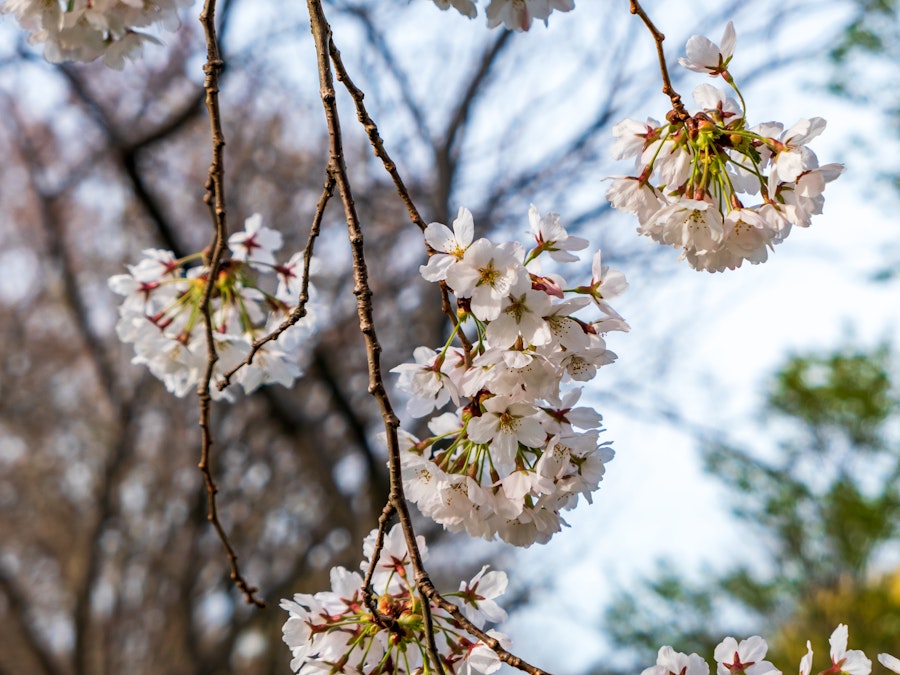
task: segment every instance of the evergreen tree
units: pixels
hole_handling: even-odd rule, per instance
[[[622,592],[606,615],[607,628],[614,640],[649,665],[659,644],[671,644],[679,651],[709,654],[724,634],[746,635],[748,630],[775,636],[768,658],[777,663],[798,663],[807,638],[813,640],[813,648],[827,651],[826,638],[840,621],[851,624],[855,646],[867,651],[900,644],[900,570],[886,573],[883,566],[900,534],[900,452],[895,425],[900,411],[892,383],[890,348],[883,346],[868,352],[849,349],[828,354],[814,353],[791,356],[775,375],[762,412],[768,431],[782,438],[771,451],[751,450],[722,443],[709,444],[703,449],[707,470],[730,490],[737,519],[758,538],[757,555],[721,573],[706,573],[702,581],[690,580],[671,564],[661,564],[655,578],[646,580],[639,592]]]

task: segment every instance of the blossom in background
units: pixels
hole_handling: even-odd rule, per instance
[[[435,222],[426,229],[426,241],[437,252],[419,271],[429,281],[445,280],[457,300],[460,323],[445,345],[435,348],[420,346],[414,352],[415,362],[401,364],[392,370],[400,375],[398,387],[409,395],[407,409],[414,418],[435,413],[427,427],[433,435],[421,440],[405,433],[401,453],[405,492],[423,513],[449,529],[488,539],[497,537],[522,547],[547,540],[565,524],[559,512],[573,508],[582,494],[587,498],[596,490],[613,455],[607,443],[599,443],[601,415],[588,407],[575,407],[581,390],[564,388],[565,382],[588,380],[617,357],[607,349],[602,334],[610,330],[627,330],[628,326],[609,303],[628,287],[623,275],[602,265],[599,254],[594,257],[591,282],[573,287],[559,274],[544,274],[540,264],[567,265],[579,260],[573,252],[585,248],[585,240],[568,235],[557,214],[542,215],[532,205],[528,217],[533,247],[528,252],[517,242],[494,243],[486,239],[475,240],[471,213],[461,208],[452,230]],[[451,344],[458,330],[472,337],[471,352]],[[441,412],[452,401],[456,412]]]
[[[178,261],[170,251],[148,249],[138,264],[129,266],[129,274],[115,275],[108,282],[112,291],[123,296],[116,330],[121,341],[135,344],[133,363],[146,366],[174,395],[183,396],[197,387],[205,373],[207,358],[205,324],[200,309],[209,275],[208,268],[199,263],[200,253]],[[284,265],[276,264],[275,255],[282,243],[280,234],[261,225],[261,216],[255,215],[247,219],[244,231],[233,234],[228,241],[233,256],[221,261],[209,305],[218,360],[213,374],[215,378],[237,366],[249,355],[253,341],[275,329],[284,319],[297,299],[302,282],[302,255],[296,254]],[[267,343],[254,355],[253,361],[236,372],[235,379],[248,394],[264,384],[277,383],[288,386],[301,374],[298,358],[303,337],[313,329],[315,316],[307,302],[307,315],[275,340]],[[232,398],[231,392],[212,386],[210,394],[215,398]],[[263,277],[276,275],[279,283],[273,294],[274,280],[270,283]],[[310,284],[310,297],[314,290]]]
[[[332,590],[311,594],[295,594],[292,600],[282,600],[280,606],[290,614],[283,627],[283,639],[292,652],[291,669],[296,672],[364,673],[395,673],[407,675],[435,671],[426,647],[422,606],[427,601],[417,590],[402,527],[396,524],[386,535],[372,578],[373,603],[380,616],[376,617],[365,602],[363,594],[363,575],[338,567],[331,569]],[[494,673],[502,664],[496,654],[483,643],[467,634],[448,612],[432,603],[431,608],[435,641],[444,669],[450,673]],[[486,565],[471,580],[460,583],[458,592],[443,593],[444,597],[456,604],[471,622],[480,628],[506,619],[506,613],[494,600],[506,591],[507,579],[505,572],[490,571]],[[360,567],[364,575],[369,569],[375,551],[376,531],[372,531],[362,546],[365,558]],[[492,628],[486,633],[508,648],[509,639]],[[428,552],[423,538],[417,537],[417,545],[424,561]]]
[[[751,127],[747,122],[742,98],[727,68],[733,56],[736,32],[729,22],[719,46],[702,36],[691,37],[686,46],[687,57],[678,61],[688,69],[724,78],[738,96],[741,103],[710,84],[699,85],[693,95],[699,109],[688,121],[675,116],[668,122],[625,120],[612,128],[616,139],[611,152],[616,159],[635,158],[635,175],[614,177],[606,195],[613,207],[637,215],[639,233],[661,243],[681,250],[681,257],[696,269],[713,272],[740,267],[745,260],[754,265],[768,260],[768,252],[788,236],[793,226],[809,227],[812,216],[822,213],[826,184],[836,179],[844,169],[840,164],[820,165],[814,152],[806,145],[825,130],[825,120],[817,117],[800,120],[786,131],[781,123],[767,123]]]
[[[122,70],[126,58],[133,59],[139,56],[145,43],[161,44],[157,39],[136,29],[159,26],[172,32],[180,25],[178,8],[190,6],[194,0],[55,0],[7,0],[0,7],[0,11],[13,14],[23,28],[30,33],[29,41],[34,44],[45,44],[44,56],[50,62],[73,61],[92,61],[101,57],[109,67]]]
[[[546,26],[549,15],[555,10],[563,12],[571,11],[575,5],[574,0],[491,0],[485,11],[488,21],[488,27],[493,28],[503,24],[508,30],[523,31],[528,31],[534,19],[544,21]],[[452,7],[465,16],[473,19],[477,14],[477,8],[473,0],[434,0],[435,4],[442,10],[446,10]]]
[[[435,4],[442,10],[446,10],[452,7],[465,16],[473,19],[477,14],[477,8],[475,4],[472,0],[434,0]]]
[[[492,0],[486,9],[489,29],[503,24],[508,30],[527,31],[530,27],[533,19],[542,20],[546,25],[549,16],[555,9],[565,13],[574,9],[574,0]]]

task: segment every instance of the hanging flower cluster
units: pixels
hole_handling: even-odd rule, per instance
[[[372,587],[377,616],[367,606],[363,593],[363,575],[338,566],[331,570],[332,591],[314,594],[295,594],[293,600],[282,600],[281,607],[290,613],[283,627],[283,639],[292,652],[291,670],[304,673],[413,674],[436,672],[428,652],[424,630],[423,603],[428,602],[417,589],[406,543],[400,525],[395,525],[386,536],[372,577]],[[482,642],[473,640],[444,609],[431,605],[435,641],[444,671],[451,673],[493,673],[502,665],[497,655]],[[506,613],[494,600],[506,591],[507,577],[503,571],[490,571],[486,566],[468,582],[461,582],[458,591],[441,595],[458,606],[465,617],[479,628],[507,619]],[[372,532],[364,541],[362,571],[369,570],[376,542],[376,531]],[[486,633],[507,647],[510,640],[501,633],[489,629]],[[424,539],[417,536],[417,545],[424,560],[427,555]]]
[[[838,164],[819,165],[816,155],[806,144],[823,132],[826,122],[821,118],[802,119],[786,131],[781,123],[770,122],[751,127],[747,123],[745,102],[728,69],[735,43],[735,32],[730,21],[719,46],[699,35],[687,41],[687,57],[679,60],[688,69],[724,79],[738,96],[740,103],[708,83],[695,88],[694,99],[700,110],[691,117],[671,111],[668,122],[625,120],[614,127],[613,156],[617,159],[636,157],[636,175],[616,177],[606,195],[614,207],[638,215],[638,232],[658,242],[678,248],[693,268],[712,272],[740,267],[744,260],[757,264],[767,260],[768,251],[787,237],[793,225],[808,227],[812,216],[822,213],[824,186],[839,176],[844,168]]]
[[[562,264],[579,260],[571,251],[586,248],[586,240],[568,235],[555,213],[541,217],[532,205],[529,216],[534,245],[528,253],[518,242],[496,244],[484,238],[476,240],[471,212],[461,208],[452,229],[435,222],[426,228],[425,239],[435,252],[420,274],[430,282],[444,281],[457,298],[459,322],[445,344],[437,350],[422,346],[414,350],[415,361],[392,369],[400,375],[399,387],[411,396],[407,411],[420,418],[452,401],[457,411],[438,415],[428,423],[433,436],[421,440],[404,434],[403,467],[405,492],[421,511],[449,529],[491,539],[496,535],[510,543],[523,546],[546,541],[564,524],[559,511],[573,508],[582,493],[589,500],[613,454],[607,443],[599,443],[601,415],[591,408],[576,406],[581,389],[562,391],[563,382],[592,380],[598,368],[617,358],[606,346],[603,335],[610,330],[627,330],[627,324],[607,302],[626,288],[625,276],[602,265],[599,251],[594,258],[592,278],[588,284],[571,287],[559,274],[542,275],[540,264],[546,256]],[[460,330],[473,333],[471,349],[452,345]],[[577,315],[590,304],[597,312],[590,321]]]
[[[110,289],[126,297],[119,308],[120,317],[116,329],[120,339],[135,346],[134,364],[145,364],[176,396],[183,396],[197,387],[206,370],[207,356],[205,325],[201,309],[209,272],[199,253],[178,260],[170,250],[147,249],[140,263],[129,267],[129,274],[112,276],[109,281]],[[297,252],[285,263],[277,264],[273,254],[283,245],[280,233],[261,226],[261,217],[257,214],[245,220],[245,231],[233,234],[228,241],[232,256],[220,263],[211,298],[210,307],[215,345],[219,358],[213,376],[227,372],[248,357],[253,341],[277,328],[295,304],[302,285],[303,255]],[[301,374],[295,353],[303,336],[313,329],[315,318],[308,313],[304,319],[261,348],[250,363],[238,371],[234,379],[249,393],[261,385],[274,382],[288,386]],[[277,288],[264,290],[261,277],[277,275]],[[211,387],[212,398],[231,398],[231,392]]]
[[[121,70],[125,59],[139,56],[145,42],[159,43],[158,39],[136,30],[156,24],[172,32],[179,27],[178,8],[190,6],[194,0],[6,0],[0,11],[13,14],[24,29],[30,32],[30,42],[34,44],[45,43],[45,58],[50,62],[73,61],[92,61],[102,56],[106,65]]]
[[[543,20],[546,26],[550,14],[554,9],[565,13],[575,8],[574,0],[491,0],[485,11],[490,29],[503,24],[508,30],[523,31],[528,31],[534,19]],[[472,18],[478,15],[475,0],[434,0],[435,4],[444,11],[452,7],[465,16]]]
[[[717,675],[782,675],[780,670],[764,659],[768,648],[766,641],[757,635],[738,642],[734,637],[727,637],[715,648],[714,657],[717,664]],[[818,675],[869,675],[872,670],[872,661],[860,650],[847,650],[848,638],[848,627],[841,623],[829,637],[831,666],[821,671]],[[687,655],[676,651],[669,645],[659,648],[657,664],[642,671],[641,675],[709,675],[709,666],[703,658],[696,654]],[[799,665],[799,675],[812,675],[813,652],[809,640],[806,652]],[[878,654],[878,660],[888,669],[900,675],[900,660],[888,654]]]

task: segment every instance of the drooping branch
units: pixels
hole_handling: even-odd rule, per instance
[[[212,157],[208,173],[204,200],[210,209],[214,230],[207,261],[208,275],[200,310],[204,322],[207,348],[206,366],[197,391],[200,409],[199,424],[201,431],[201,457],[198,465],[203,475],[208,497],[208,518],[224,547],[231,567],[231,578],[244,596],[246,602],[261,608],[266,604],[256,596],[258,589],[248,583],[241,574],[237,556],[226,532],[218,517],[216,494],[218,489],[213,479],[211,465],[211,451],[212,445],[210,384],[218,357],[214,339],[210,304],[219,269],[227,244],[227,224],[225,200],[224,139],[218,100],[218,78],[224,64],[220,56],[215,27],[215,0],[206,0],[200,17],[207,43],[207,61],[204,67],[205,78],[204,82],[205,100],[211,126]]]
[[[630,12],[638,16],[643,22],[651,33],[655,41],[663,84],[663,91],[671,100],[674,114],[677,120],[686,124],[691,118],[684,105],[679,94],[673,87],[668,71],[663,45],[666,36],[656,27],[640,4],[639,0],[630,0]]]
[[[320,0],[308,0],[311,28],[316,45],[321,95],[329,133],[329,169],[334,175],[344,208],[352,252],[357,307],[361,331],[365,339],[369,377],[369,391],[378,402],[384,422],[389,456],[390,497],[379,519],[375,547],[364,585],[367,604],[377,620],[385,620],[376,609],[371,593],[371,581],[390,516],[397,514],[404,534],[417,588],[429,601],[422,603],[422,617],[427,650],[437,673],[443,675],[444,669],[435,641],[431,603],[435,604],[451,614],[460,625],[494,651],[501,660],[532,675],[547,675],[545,672],[503,649],[499,642],[467,620],[457,608],[436,591],[423,564],[403,489],[398,433],[399,421],[393,410],[381,373],[380,356],[381,350],[373,320],[372,293],[368,283],[368,272],[364,254],[363,234],[354,202],[344,159],[341,130],[330,64],[329,55],[339,54],[333,46],[330,27],[324,14]],[[356,96],[358,111],[362,96]],[[365,123],[362,113],[359,118]]]

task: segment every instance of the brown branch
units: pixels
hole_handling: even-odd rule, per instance
[[[630,12],[640,18],[651,33],[655,41],[661,74],[663,81],[663,87],[662,92],[668,96],[672,103],[675,121],[687,124],[692,118],[685,108],[680,96],[672,85],[668,71],[663,45],[665,38],[664,34],[658,30],[640,4],[639,0],[630,0]]]
[[[226,552],[231,568],[231,578],[242,593],[246,602],[261,608],[266,604],[256,596],[258,589],[247,582],[241,574],[237,556],[227,534],[218,517],[216,494],[218,489],[212,476],[211,463],[211,450],[213,443],[210,419],[211,415],[210,385],[218,356],[214,341],[210,304],[219,268],[227,243],[227,227],[224,185],[224,159],[223,152],[225,143],[218,101],[218,77],[224,65],[219,53],[215,25],[215,10],[216,0],[206,0],[200,17],[207,43],[207,61],[204,67],[204,80],[205,100],[210,120],[212,148],[212,157],[207,179],[204,200],[210,208],[214,229],[208,261],[208,275],[204,294],[200,309],[204,321],[207,347],[207,360],[204,374],[198,386],[197,393],[200,407],[199,424],[201,431],[201,455],[198,466],[203,476],[207,492],[208,518],[216,532]]]
[[[329,133],[329,169],[334,175],[345,212],[352,253],[354,274],[354,289],[361,332],[365,338],[369,379],[369,391],[379,404],[384,422],[390,461],[391,495],[390,500],[400,517],[414,570],[422,571],[422,563],[402,488],[398,434],[399,420],[393,410],[381,375],[380,354],[382,349],[375,331],[367,266],[364,255],[363,237],[344,160],[341,130],[329,57],[329,46],[331,42],[331,29],[324,15],[321,0],[307,0],[312,31],[316,46],[320,91]],[[429,603],[423,603],[423,621],[428,653],[438,675],[444,675],[434,636],[433,620]]]
[[[384,546],[384,539],[388,523],[395,511],[392,501],[387,501],[379,517],[376,538],[366,574],[362,584],[364,603],[372,614],[377,624],[383,628],[390,630],[398,624],[397,620],[382,614],[378,609],[372,587],[373,577]]]
[[[303,276],[297,304],[282,323],[270,333],[254,341],[248,354],[245,359],[223,374],[222,379],[216,384],[220,391],[229,386],[232,376],[242,368],[251,364],[255,356],[262,347],[269,342],[275,340],[292,326],[299,322],[307,313],[307,305],[309,298],[309,277],[314,245],[320,231],[325,208],[328,202],[333,195],[335,184],[335,178],[328,171],[322,193],[318,201],[311,228],[304,251]]]

